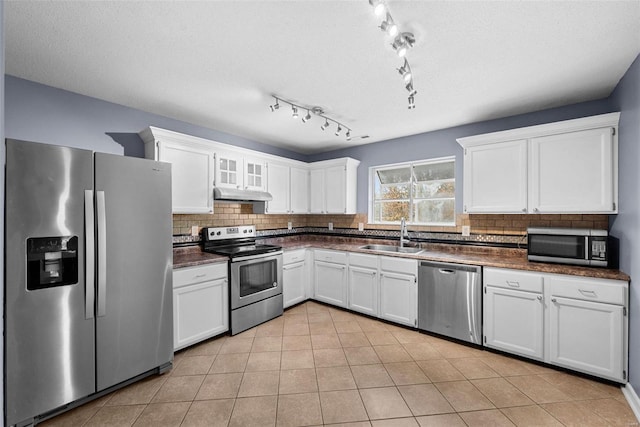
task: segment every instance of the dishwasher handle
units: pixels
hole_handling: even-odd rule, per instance
[[[430,267],[438,269],[439,272],[443,274],[454,274],[457,272],[463,272],[480,273],[482,267],[473,265],[457,264],[446,263],[427,261],[420,261],[419,267]]]

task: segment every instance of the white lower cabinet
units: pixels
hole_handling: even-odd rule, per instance
[[[173,312],[174,334],[174,351],[183,348],[229,330],[228,300],[227,263],[211,265],[176,269],[173,273]]]
[[[284,308],[300,303],[306,299],[306,285],[308,281],[306,258],[306,249],[285,252],[283,259],[283,302]]]
[[[483,305],[484,321],[484,344],[489,347],[498,349],[539,360],[544,360],[544,317],[543,280],[541,274],[489,268],[484,268],[484,285]]]
[[[378,268],[378,257],[374,255],[370,255],[349,253],[348,283],[349,292],[348,299],[348,308],[352,310],[373,316],[378,316],[378,299],[379,291]]]
[[[347,260],[346,253],[336,251],[316,250],[314,253],[314,298],[321,301],[341,307],[347,308]]]
[[[534,273],[493,268],[484,268],[484,324],[485,346],[494,348],[622,383],[627,381],[628,318],[627,314],[628,296],[628,283],[624,281],[600,279],[563,275]]]
[[[494,348],[540,360],[544,359],[543,344],[543,319],[544,307],[542,293],[524,292],[490,286],[486,286],[484,297],[484,310],[486,314],[484,320],[485,346]]]
[[[573,278],[551,277],[544,283],[548,286],[547,302],[549,309],[549,363],[620,382],[627,382],[627,338],[628,319],[626,315],[627,296],[625,287],[613,281],[599,281],[587,278]]]
[[[412,260],[380,256],[380,317],[384,319],[410,326],[415,327],[417,323],[417,260]]]

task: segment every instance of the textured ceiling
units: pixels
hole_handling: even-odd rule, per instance
[[[415,33],[416,45],[408,54],[417,91],[415,110],[407,109],[407,92],[396,69],[402,65],[367,0],[319,1],[5,1],[6,73],[15,76],[304,153],[318,152],[607,97],[640,51],[640,1],[387,1],[389,10],[401,30]],[[336,127],[321,131],[322,120],[317,117],[306,123],[291,118],[291,110],[284,108],[271,114],[272,94],[305,106],[320,106],[326,115],[352,128],[353,140],[333,136]]]

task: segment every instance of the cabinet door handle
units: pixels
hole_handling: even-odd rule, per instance
[[[579,292],[586,297],[588,297],[597,298],[597,294],[594,292],[596,291],[579,289]]]
[[[539,301],[542,301],[542,296],[538,295],[537,298]]]
[[[519,282],[513,281],[509,281],[507,280],[506,282],[508,286],[518,288],[520,287]]]

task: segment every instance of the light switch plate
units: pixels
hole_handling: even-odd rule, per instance
[[[292,230],[292,222],[288,222],[288,230]]]
[[[468,225],[463,225],[462,228],[462,236],[470,236],[470,226]]]
[[[198,236],[199,232],[199,227],[197,225],[193,225],[191,228],[191,235],[194,236]]]
[[[328,228],[329,230],[333,230],[333,223],[331,222],[328,223]]]
[[[358,229],[359,231],[363,231],[364,229],[364,225],[361,221],[359,224],[358,222]]]

